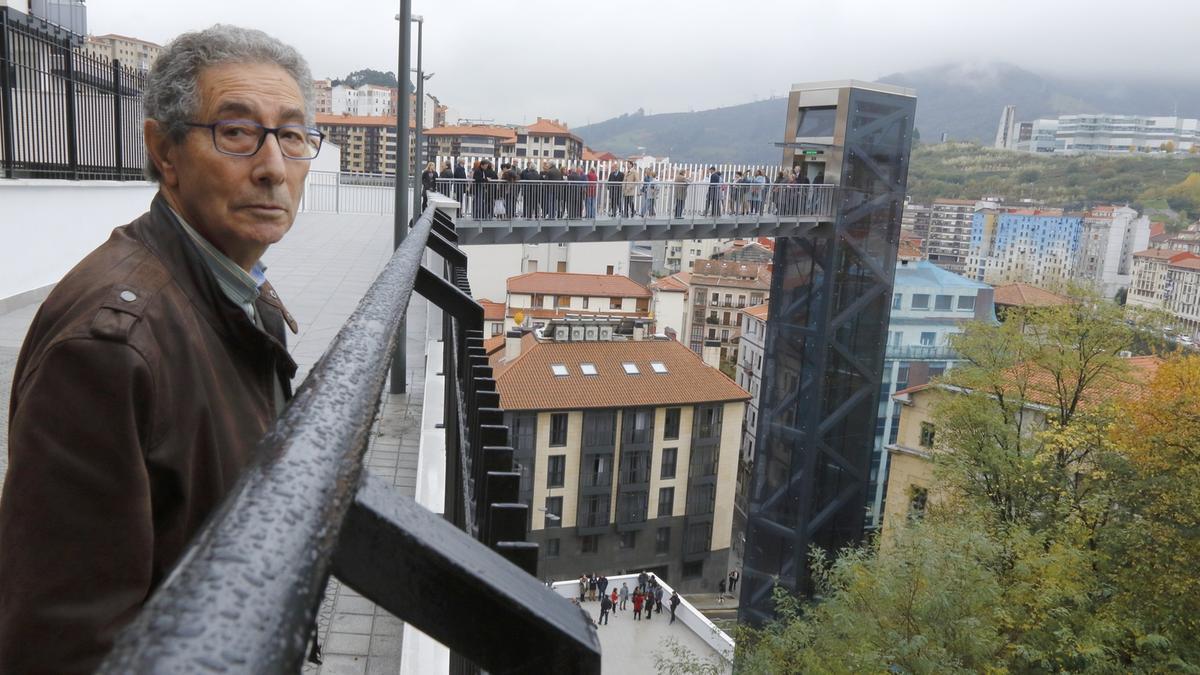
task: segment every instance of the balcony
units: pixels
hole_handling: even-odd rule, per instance
[[[894,345],[890,344],[886,347],[885,358],[891,360],[914,360],[918,361],[927,360],[938,361],[959,359],[957,353],[948,345],[937,346],[917,345]]]

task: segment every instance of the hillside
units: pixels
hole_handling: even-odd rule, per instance
[[[1189,157],[1085,156],[1050,156],[999,150],[966,143],[922,144],[915,148],[909,173],[908,194],[916,203],[927,203],[935,198],[975,199],[985,196],[1001,196],[1009,200],[1028,198],[1070,208],[1102,203],[1137,203],[1145,195],[1171,197],[1163,189],[1184,182],[1190,173],[1200,171],[1200,155]]]
[[[1186,82],[1161,83],[1073,80],[1040,75],[1006,64],[957,64],[885,76],[880,81],[915,88],[918,93],[917,127],[922,139],[932,143],[945,131],[951,139],[992,144],[1003,105],[1016,104],[1019,121],[1071,112],[1105,112],[1137,114],[1171,114],[1176,110],[1183,116],[1200,116],[1200,86]],[[688,162],[728,162],[751,163],[777,162],[781,152],[773,145],[782,139],[787,99],[780,98],[703,111],[649,115],[634,113],[574,129],[590,147],[623,155],[635,154],[641,146],[646,153]]]

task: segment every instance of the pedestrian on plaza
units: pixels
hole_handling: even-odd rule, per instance
[[[651,620],[652,618],[654,606],[654,596],[652,590],[649,590],[643,594],[643,615],[645,620]]]
[[[740,579],[740,572],[736,569],[730,571],[728,575],[729,583],[729,591],[731,594],[735,593],[737,584]]]
[[[685,205],[690,178],[686,169],[680,169],[676,176],[673,191],[674,202],[675,206],[674,211],[674,218],[679,219],[683,218],[683,212]]]
[[[444,162],[443,167],[439,175],[438,185],[437,189],[440,193],[449,197],[453,194],[452,189],[454,173],[452,163],[448,160]]]
[[[625,611],[627,610],[627,603],[630,594],[628,586],[626,582],[622,582],[622,585],[620,591],[620,610]]]
[[[641,620],[641,616],[644,598],[641,589],[636,589],[633,594],[632,599],[634,610],[634,617],[635,621]]]
[[[617,606],[618,600],[618,591],[614,588],[611,592],[610,596],[614,609],[614,613]]]
[[[608,596],[603,596],[601,600],[599,624],[605,626],[608,622],[608,616],[613,607],[613,603]]]
[[[522,203],[522,213],[526,219],[537,218],[540,184],[532,181],[539,181],[541,177],[533,162],[529,162],[520,175],[520,191]]]
[[[571,183],[567,186],[569,203],[568,217],[572,219],[579,219],[583,216],[586,185],[586,177],[581,169],[571,169],[568,174],[568,180]]]
[[[499,178],[494,165],[490,160],[484,160],[482,164],[487,185],[486,190],[488,198],[485,202],[484,206],[487,220],[494,217],[495,206],[499,195]]]
[[[670,623],[674,623],[676,618],[676,612],[677,608],[680,603],[680,599],[678,593],[673,591],[669,601],[670,615]]]
[[[255,447],[290,400],[296,365],[287,349],[286,331],[298,328],[265,276],[261,258],[293,226],[311,161],[320,151],[324,135],[313,126],[312,75],[301,53],[261,31],[220,25],[175,37],[145,76],[143,125],[147,177],[159,185],[146,213],[119,227],[59,280],[34,316],[13,372],[7,435],[8,468],[0,505],[0,673],[89,673],[95,671],[113,643],[170,574],[195,537],[260,455]],[[87,221],[103,209],[93,202]],[[39,214],[32,212],[25,216],[32,227]]]
[[[602,595],[607,593],[608,580],[606,576],[600,574],[598,581],[598,590]]]
[[[638,590],[644,591],[649,577],[645,571],[641,571],[637,577],[638,583]]]
[[[483,161],[476,161],[472,170],[472,214],[475,219],[480,220],[485,219],[490,210],[490,205],[485,207],[487,200],[488,202],[486,191],[487,177]]]
[[[664,593],[663,589],[661,585],[656,585],[654,592],[655,606],[655,613],[662,613],[662,600]]]
[[[718,604],[723,604],[726,590],[726,581],[723,577],[718,584]]]
[[[626,218],[633,217],[636,213],[635,203],[637,194],[640,187],[641,180],[641,176],[634,163],[630,161],[625,175],[625,179],[622,185],[622,194],[623,198],[622,209],[622,216]]]
[[[596,598],[597,584],[597,577],[589,572],[588,579],[588,600],[593,602]]]
[[[616,217],[619,211],[621,202],[622,186],[624,179],[624,173],[621,171],[619,163],[614,163],[610,168],[610,172],[607,179],[608,185],[608,211],[610,217]]]
[[[709,170],[709,185],[706,196],[706,202],[703,215],[706,217],[719,217],[721,213],[721,192],[722,174],[714,167],[710,165]]]
[[[514,167],[510,164],[503,164],[501,178],[503,184],[501,185],[502,193],[501,197],[504,203],[505,211],[503,218],[510,220],[514,218],[517,204],[519,175]]]
[[[642,188],[642,203],[640,215],[644,218],[648,216],[652,218],[656,217],[655,204],[659,193],[659,189],[656,172],[651,169],[647,169],[644,176]]]
[[[434,162],[428,162],[424,169],[420,175],[422,205],[421,207],[423,211],[427,205],[427,192],[436,190],[436,184],[438,176]]]
[[[588,585],[587,575],[581,575],[579,582],[579,598],[580,602],[584,601],[586,597]]]

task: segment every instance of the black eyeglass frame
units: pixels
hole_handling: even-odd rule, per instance
[[[237,119],[229,119],[207,124],[194,122],[184,122],[186,126],[194,128],[204,128],[209,130],[214,149],[221,154],[238,157],[251,157],[261,150],[268,134],[275,135],[282,156],[286,158],[301,161],[311,161],[317,157],[327,135],[318,129],[299,124],[282,125],[274,128],[267,127],[251,120]],[[258,142],[253,151],[246,153],[235,153],[224,150],[219,146],[216,136],[216,129],[222,125],[235,123],[255,127],[260,130]],[[309,136],[316,136],[318,140],[317,147],[310,157],[294,157],[287,154],[283,149],[278,133],[286,129],[302,129]]]

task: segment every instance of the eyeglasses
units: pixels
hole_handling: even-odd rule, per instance
[[[301,125],[286,125],[275,128],[270,128],[249,120],[223,120],[210,124],[187,122],[186,126],[210,129],[215,149],[223,154],[246,157],[255,155],[262,147],[268,134],[274,134],[283,156],[290,159],[301,160],[311,160],[316,157],[321,147],[325,134],[319,130]]]

